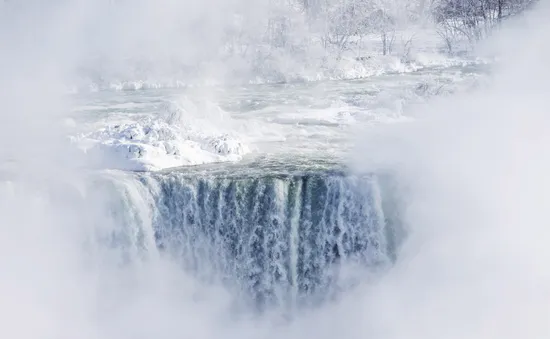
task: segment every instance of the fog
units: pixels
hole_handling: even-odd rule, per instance
[[[547,194],[550,182],[546,178],[550,165],[550,153],[547,147],[548,110],[543,89],[548,80],[549,69],[544,57],[549,50],[542,42],[550,27],[544,17],[550,7],[542,4],[535,12],[510,22],[487,44],[480,47],[480,51],[495,53],[500,59],[489,86],[472,92],[438,100],[416,112],[418,119],[415,123],[364,132],[358,149],[365,155],[355,160],[358,167],[394,171],[402,185],[406,227],[409,234],[397,264],[389,274],[380,281],[380,286],[368,292],[363,311],[375,324],[387,330],[390,338],[537,338],[550,334],[547,302],[549,271],[545,264],[549,249],[545,244],[548,235]]]

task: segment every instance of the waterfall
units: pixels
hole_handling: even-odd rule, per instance
[[[221,283],[232,290],[241,300],[263,307],[292,307],[315,304],[333,298],[349,283],[343,271],[344,267],[375,269],[388,266],[394,258],[397,234],[394,219],[386,201],[391,198],[376,174],[353,175],[341,169],[313,166],[307,170],[285,163],[283,171],[271,170],[236,169],[226,166],[223,171],[182,169],[168,172],[119,174],[100,184],[110,189],[110,199],[106,203],[118,224],[106,238],[125,249],[125,257],[146,257],[142,252],[169,256],[183,268],[206,283]]]

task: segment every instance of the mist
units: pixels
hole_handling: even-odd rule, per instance
[[[542,42],[549,27],[545,16],[549,9],[545,2],[532,12],[511,22],[480,50],[494,53],[502,58],[491,78],[491,85],[473,92],[438,100],[416,112],[418,120],[413,123],[364,132],[359,149],[362,155],[354,161],[359,168],[368,168],[395,173],[402,187],[404,206],[404,220],[408,235],[396,265],[366,297],[362,311],[388,338],[537,338],[550,334],[547,302],[549,271],[544,263],[549,252],[546,245],[548,217],[546,211],[550,154],[547,147],[548,110],[543,89],[548,81],[549,69],[544,57],[549,52]]]
[[[132,230],[144,234],[143,246],[150,246],[148,256],[129,264],[124,259],[137,253],[137,248],[107,246],[103,239],[123,226],[108,208],[110,191],[94,186],[94,174],[86,170],[88,164],[66,141],[64,119],[71,115],[72,100],[66,95],[67,85],[75,82],[84,66],[97,70],[97,55],[113,57],[101,71],[122,79],[135,72],[124,68],[126,58],[142,54],[153,61],[171,57],[194,61],[212,56],[222,40],[227,9],[247,8],[252,18],[265,10],[264,2],[181,2],[177,1],[118,3],[79,1],[0,3],[0,120],[2,124],[0,160],[11,165],[0,168],[0,276],[2,336],[21,339],[104,338],[292,338],[312,337],[325,338],[541,338],[550,334],[550,269],[546,269],[548,222],[546,211],[550,158],[545,86],[550,76],[546,60],[549,5],[543,3],[531,13],[508,24],[484,48],[503,57],[488,88],[449,98],[438,99],[417,109],[415,122],[361,131],[352,164],[359,170],[389,171],[396,176],[404,204],[402,216],[408,235],[394,267],[374,281],[369,280],[337,301],[284,322],[277,314],[241,318],[233,312],[231,296],[220,286],[203,286],[154,248],[154,235],[145,229]],[[127,207],[135,218],[148,219],[152,202],[141,200],[137,191]]]

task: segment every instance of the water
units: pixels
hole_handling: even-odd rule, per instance
[[[76,144],[87,151],[91,162],[102,168],[113,168],[127,170],[155,170],[216,162],[235,161],[264,154],[297,154],[343,156],[353,147],[355,136],[367,126],[404,122],[415,118],[407,111],[433,97],[464,91],[477,85],[488,66],[471,64],[469,68],[429,68],[408,74],[391,74],[355,81],[324,81],[311,83],[273,84],[238,86],[191,87],[178,89],[162,88],[150,88],[119,91],[106,90],[93,93],[80,93],[72,97],[77,108],[72,115],[72,135]]]
[[[106,190],[110,198],[106,203],[116,223],[121,226],[118,231],[101,235],[101,241],[115,248],[124,248],[120,264],[155,253],[168,256],[184,270],[207,284],[220,284],[230,290],[240,308],[253,306],[257,310],[277,309],[290,311],[319,304],[333,299],[356,284],[358,277],[369,270],[373,272],[387,269],[396,258],[397,246],[402,240],[403,231],[395,217],[398,207],[393,198],[387,176],[379,176],[373,173],[355,174],[335,160],[304,159],[300,161],[277,157],[256,159],[248,162],[230,165],[211,164],[165,171],[159,173],[105,174],[93,181],[97,190]],[[352,267],[355,273],[349,274]]]

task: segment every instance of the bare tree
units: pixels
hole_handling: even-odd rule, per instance
[[[443,39],[449,51],[453,50],[453,44],[461,39],[466,39],[471,45],[490,35],[493,30],[499,26],[502,20],[520,13],[537,0],[440,0],[434,7],[434,16],[439,26],[439,34]]]

